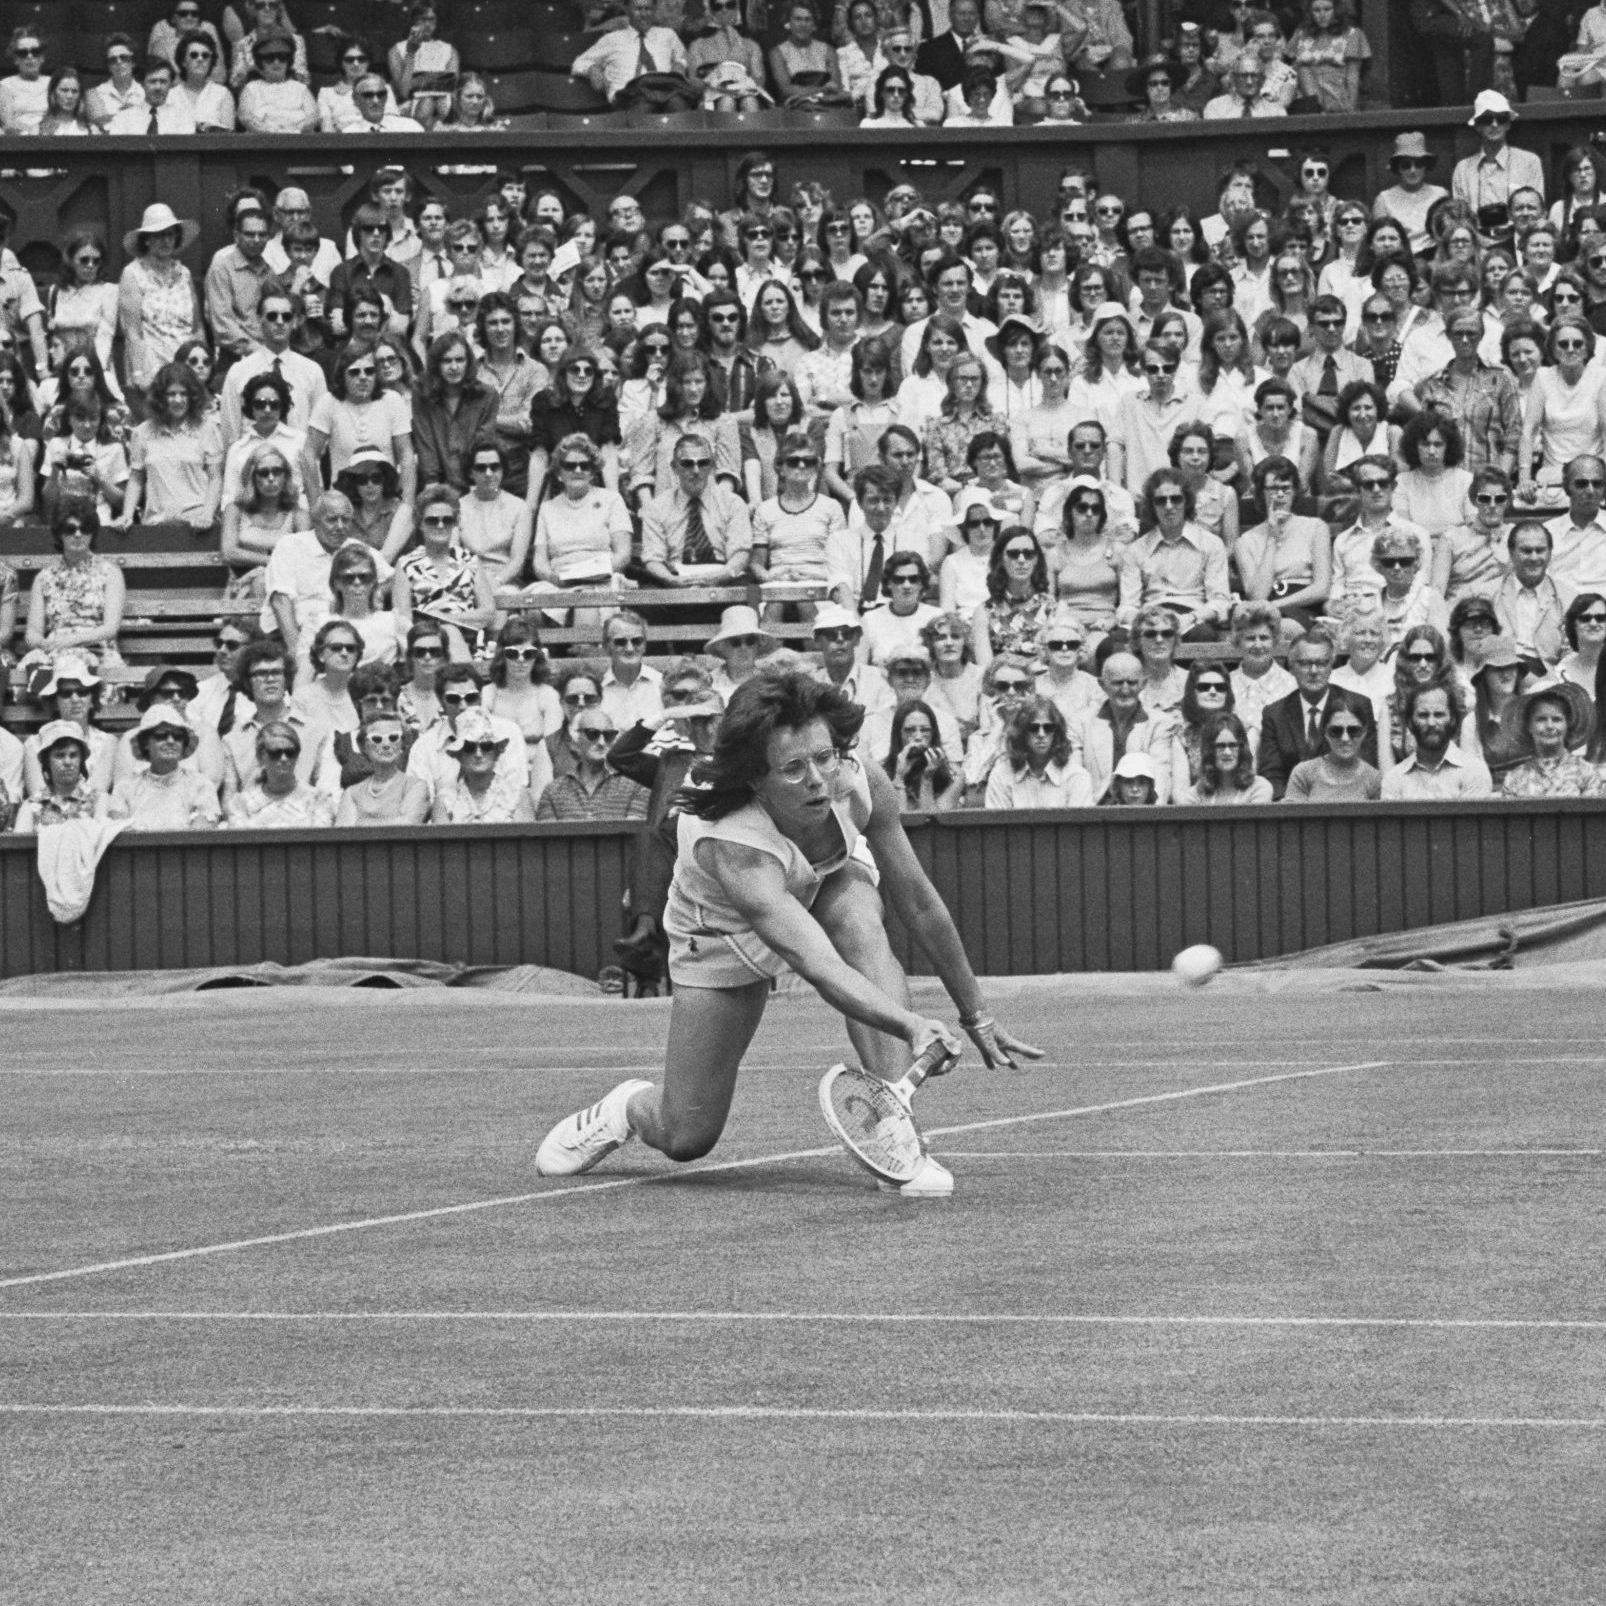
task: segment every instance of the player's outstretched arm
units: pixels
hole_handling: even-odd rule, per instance
[[[960,1012],[960,1022],[988,1066],[1017,1064],[1016,1056],[1031,1059],[1043,1058],[1043,1051],[1021,1041],[997,1025],[988,1012],[981,989],[949,911],[918,860],[903,827],[898,796],[879,765],[866,764],[873,809],[865,833],[882,875],[882,889],[889,903],[925,953]]]
[[[696,847],[700,861],[718,877],[730,902],[767,946],[816,988],[829,1004],[854,1020],[907,1042],[917,1056],[937,1041],[957,1055],[961,1045],[940,1021],[928,1019],[902,1006],[842,959],[818,922],[787,889],[779,863],[771,855],[733,843],[706,840]]]

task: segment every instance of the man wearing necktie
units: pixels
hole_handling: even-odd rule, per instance
[[[677,441],[670,461],[677,482],[673,489],[648,499],[642,508],[642,565],[657,584],[678,588],[735,583],[745,573],[752,543],[751,518],[746,504],[712,475],[714,457],[710,442],[701,434],[687,433]]]
[[[1378,763],[1378,734],[1370,699],[1329,683],[1337,646],[1324,630],[1314,629],[1296,642],[1290,651],[1289,666],[1297,684],[1294,692],[1268,705],[1263,713],[1256,771],[1272,784],[1275,797],[1282,798],[1290,774],[1297,763],[1321,755],[1326,724],[1335,707],[1347,707],[1366,726],[1360,756],[1375,767]]]
[[[587,81],[614,104],[629,104],[638,100],[654,109],[687,109],[700,104],[701,88],[687,79],[685,106],[674,105],[677,92],[669,91],[667,100],[655,94],[646,98],[628,93],[640,78],[687,75],[687,54],[680,37],[673,30],[655,25],[656,0],[629,0],[624,27],[606,32],[572,63],[570,75]]]
[[[1348,385],[1355,382],[1374,383],[1374,369],[1370,359],[1359,357],[1345,348],[1347,308],[1338,296],[1325,294],[1315,299],[1310,312],[1310,330],[1315,350],[1294,364],[1287,379],[1301,399],[1301,415],[1306,425],[1317,432],[1323,445],[1337,422],[1338,399]]]

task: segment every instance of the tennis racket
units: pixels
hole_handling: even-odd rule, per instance
[[[837,1064],[823,1076],[819,1089],[820,1106],[827,1125],[853,1159],[878,1178],[898,1185],[911,1181],[918,1172],[926,1152],[926,1143],[911,1112],[912,1094],[931,1076],[945,1073],[957,1058],[936,1043],[917,1058],[903,1078],[891,1084],[858,1068]]]

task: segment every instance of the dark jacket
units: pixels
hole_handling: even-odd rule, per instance
[[[413,439],[418,461],[419,488],[435,483],[447,483],[462,494],[470,489],[469,460],[478,444],[495,442],[498,399],[496,392],[488,386],[478,385],[464,394],[454,416],[442,402],[432,402],[415,392],[412,405]]]
[[[1256,771],[1272,784],[1275,798],[1282,799],[1293,767],[1302,761],[1319,756],[1324,746],[1323,740],[1311,745],[1308,739],[1308,704],[1299,690],[1267,706],[1263,713]],[[1377,728],[1370,700],[1359,694],[1331,685],[1320,706],[1322,726],[1336,707],[1346,707],[1358,716],[1366,728],[1359,757],[1376,768],[1379,764]]]

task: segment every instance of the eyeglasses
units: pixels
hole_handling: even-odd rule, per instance
[[[1557,340],[1554,349],[1558,352],[1568,351],[1573,352],[1586,350],[1586,343],[1581,340]],[[1451,338],[1456,338],[1453,331]]]
[[[1606,478],[1575,476],[1567,482],[1567,489],[1599,489],[1606,488]]]
[[[783,466],[810,468],[818,465],[819,459],[813,455],[792,454],[782,458]]]
[[[1149,627],[1140,630],[1139,635],[1145,639],[1166,640],[1177,638],[1178,630],[1172,629]]]
[[[1370,323],[1392,323],[1395,315],[1391,312],[1368,312],[1363,314],[1363,322]]]
[[[460,707],[478,705],[481,700],[481,694],[478,690],[463,692],[443,692],[441,699],[444,705],[451,707]]]
[[[1036,548],[1028,548],[1018,547],[1005,550],[1002,555],[1005,561],[1026,562],[1035,560],[1039,554]]]
[[[1418,565],[1419,559],[1412,557],[1395,557],[1377,559],[1378,567],[1385,569],[1409,569]]]
[[[1479,117],[1475,121],[1475,126],[1481,127],[1490,126],[1503,126],[1509,124],[1512,120],[1511,114],[1502,113],[1489,113]]]
[[[298,750],[291,748],[274,748],[268,747],[260,750],[261,756],[264,760],[293,762],[299,755]]]
[[[566,692],[562,698],[564,704],[577,707],[595,706],[601,702],[601,692]]]
[[[18,59],[42,57],[44,53],[41,46],[20,44],[15,47],[14,54]]]
[[[713,458],[685,459],[681,458],[676,460],[675,466],[680,470],[694,472],[710,469],[713,465]]]
[[[1374,477],[1370,478],[1359,478],[1356,483],[1362,491],[1384,491],[1391,490],[1393,486],[1393,480],[1388,478]]]
[[[421,525],[426,528],[450,528],[456,524],[457,520],[456,515],[424,515],[420,521]]]
[[[775,774],[787,784],[800,785],[806,780],[811,766],[822,778],[834,775],[840,768],[842,757],[836,748],[823,748],[804,758],[798,758],[776,767]]]
[[[1493,507],[1502,506],[1510,500],[1508,492],[1487,492],[1477,494],[1473,500],[1479,505]]]
[[[373,378],[377,376],[377,365],[354,366],[347,369],[347,378]]]
[[[1000,694],[1025,693],[1031,689],[1032,682],[1026,679],[1014,680],[1006,680],[1000,679],[995,682],[995,690]]]
[[[589,742],[612,740],[616,733],[612,728],[605,728],[579,727],[577,733],[582,739]]]
[[[1057,734],[1057,728],[1052,721],[1034,721],[1025,723],[1024,729],[1031,734]]]
[[[400,732],[393,732],[383,733],[371,730],[362,734],[362,740],[365,745],[376,747],[402,747],[404,740],[404,735]]]
[[[266,323],[289,323],[293,321],[293,312],[286,309],[277,311],[265,311],[260,314],[261,320]],[[243,237],[251,240],[266,239],[266,234],[261,235],[248,235]]]
[[[1593,625],[1606,625],[1606,612],[1590,611],[1576,616],[1578,622]]]
[[[1155,493],[1151,499],[1155,507],[1185,505],[1186,499],[1184,493]]]
[[[236,650],[244,646],[248,638],[237,638],[224,635],[219,635],[213,638],[213,646],[218,650]]]
[[[629,637],[622,637],[615,635],[609,642],[609,647],[622,649],[637,648],[644,648],[646,644],[646,637],[633,635]]]
[[[1224,682],[1213,680],[1201,680],[1196,683],[1196,693],[1200,694],[1225,695],[1229,688]]]
[[[259,666],[251,670],[248,678],[252,680],[283,680],[286,676],[286,670],[281,666]]]
[[[1426,158],[1403,157],[1396,159],[1394,165],[1402,169],[1408,169],[1412,170],[1423,169],[1427,166]]]
[[[282,406],[281,398],[271,392],[262,392],[253,397],[250,405],[252,410],[267,409],[280,410]]]
[[[1324,329],[1343,330],[1345,320],[1342,318],[1327,317],[1314,319],[1316,327]]]
[[[571,474],[584,474],[589,475],[591,471],[591,464],[589,460],[568,460],[559,464],[559,472]]]
[[[1436,663],[1439,655],[1431,649],[1423,650],[1405,652],[1402,656],[1409,662],[1424,663]]]
[[[643,343],[641,349],[649,355],[667,355],[671,349],[669,341],[652,341]],[[575,370],[580,365],[572,365]]]
[[[410,656],[419,659],[438,659],[446,656],[444,647],[419,644],[410,649]]]
[[[1144,364],[1143,369],[1144,374],[1152,378],[1164,377],[1176,371],[1174,365],[1154,364]]]
[[[460,755],[494,756],[499,753],[501,744],[494,740],[482,740],[478,741],[464,741],[454,750]]]
[[[288,470],[285,466],[265,465],[254,469],[254,477],[268,477],[283,478],[287,476]]]
[[[1070,651],[1079,650],[1083,644],[1082,640],[1078,638],[1055,638],[1046,640],[1044,644],[1047,649],[1053,651]]]
[[[1358,739],[1364,735],[1364,727],[1358,723],[1340,723],[1334,722],[1327,727],[1327,732],[1330,737],[1336,740]]]
[[[358,53],[343,55],[341,61],[342,65],[367,65],[369,60],[368,56]]]
[[[291,54],[279,52],[257,54],[256,59],[259,63],[266,64],[271,63],[288,64],[292,59]],[[383,97],[385,90],[359,92],[359,98],[369,98],[375,96]]]

